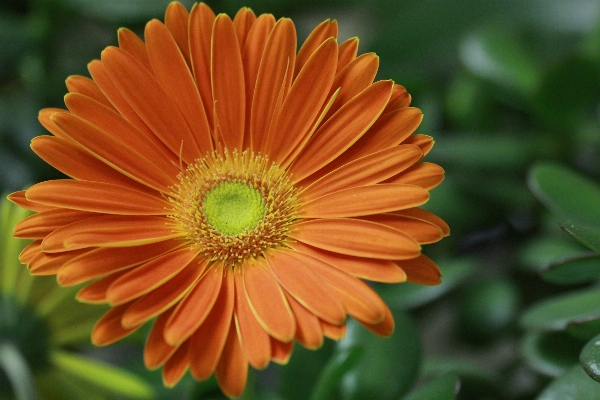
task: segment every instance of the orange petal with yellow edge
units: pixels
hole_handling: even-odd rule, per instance
[[[420,256],[413,259],[396,261],[396,263],[400,268],[404,270],[407,275],[407,281],[413,283],[424,285],[437,285],[441,283],[441,272],[437,264],[428,257],[422,254]]]
[[[79,301],[86,303],[95,304],[108,303],[107,296],[107,291],[111,284],[129,271],[130,270],[123,270],[111,274],[99,280],[80,289],[76,296]]]
[[[323,337],[320,325],[319,320],[313,313],[309,311],[303,306],[290,294],[286,292],[286,298],[296,320],[296,332],[295,339],[308,349],[316,349],[321,347],[323,343]]]
[[[419,162],[399,175],[388,180],[387,182],[417,185],[426,189],[431,190],[440,184],[444,178],[444,169],[437,164],[426,162]]]
[[[235,325],[231,324],[225,345],[222,352],[220,359],[216,367],[216,378],[219,385],[225,395],[229,397],[238,397],[242,395],[247,382],[248,362],[241,347]]]
[[[23,249],[19,255],[19,261],[24,264],[29,264],[33,258],[42,252],[41,247],[41,240],[35,240],[29,244]]]
[[[155,369],[161,366],[174,354],[177,349],[177,346],[170,346],[164,339],[164,328],[174,308],[173,308],[159,315],[153,325],[147,337],[144,349],[144,363],[146,367],[151,370]]]
[[[420,244],[425,244],[434,243],[442,239],[444,235],[441,229],[435,224],[419,219],[406,216],[397,215],[396,213],[390,213],[386,214],[381,214],[360,218],[389,226],[399,230],[407,234],[416,240]]]
[[[175,276],[193,261],[197,253],[186,247],[165,254],[133,269],[121,277],[110,286],[107,292],[107,298],[112,305],[116,305],[125,303],[137,298],[153,290],[162,285]]]
[[[395,322],[393,316],[391,312],[387,306],[385,306],[385,313],[384,317],[382,321],[375,324],[371,324],[367,322],[357,319],[363,326],[372,332],[380,336],[385,337],[389,337],[393,333],[395,326]]]
[[[186,8],[181,3],[173,1],[169,4],[165,13],[164,23],[175,40],[180,50],[184,56],[188,65],[191,65],[191,59],[190,54],[188,33],[189,19],[189,14]]]
[[[112,308],[97,322],[92,331],[91,336],[92,343],[97,346],[105,346],[115,342],[125,337],[135,331],[139,326],[126,329],[122,327],[121,322],[122,316],[129,305],[128,303]]]
[[[128,53],[139,61],[148,71],[153,72],[147,52],[145,43],[132,31],[126,28],[120,28],[118,31],[118,42],[120,48]]]
[[[190,346],[190,370],[193,377],[199,380],[204,380],[209,378],[216,368],[224,347],[229,331],[230,325],[233,324],[233,313],[235,297],[233,274],[225,268],[221,290],[213,308],[203,324],[197,329],[189,340]]]
[[[41,204],[34,203],[26,199],[25,194],[26,190],[23,190],[12,193],[7,196],[8,200],[21,207],[31,211],[41,212],[53,209],[53,207],[48,206]]]
[[[272,337],[271,338],[271,356],[274,362],[284,365],[288,363],[293,349],[294,343],[293,341],[287,342],[282,342]]]
[[[320,319],[321,330],[322,328],[323,335],[333,340],[340,340],[345,336],[346,332],[346,324],[340,325],[334,325]]]
[[[295,252],[286,250],[272,250],[265,255],[265,257],[271,270],[279,282],[285,289],[289,293],[302,305],[318,317],[331,323],[338,325],[344,323],[346,314],[343,305],[336,296],[332,294],[330,287],[323,282],[319,275],[314,273],[306,264],[306,258],[296,254]]]
[[[242,7],[236,14],[233,20],[233,22],[238,39],[241,51],[244,47],[249,32],[257,18],[253,11],[247,7]]]
[[[58,209],[54,208],[34,214],[24,219],[17,224],[14,229],[14,236],[18,238],[37,239],[42,239],[56,230],[64,226],[96,215],[88,212],[68,209]]]
[[[90,250],[77,250],[75,251],[55,254],[51,254],[40,252],[30,260],[28,267],[31,273],[31,274],[40,276],[45,275],[55,275],[65,262],[72,258],[89,251]]]
[[[62,208],[97,213],[132,215],[167,215],[172,213],[171,204],[155,194],[155,196],[126,187],[109,183],[73,180],[52,180],[39,183],[29,188],[26,192],[27,199],[34,202]]]
[[[198,267],[206,270],[204,274],[187,295],[176,307],[165,327],[164,334],[165,340],[171,345],[178,345],[187,339],[202,325],[215,306],[221,291],[224,277],[222,267],[211,266],[206,268],[208,260],[203,260]]]
[[[170,388],[174,387],[182,378],[188,368],[190,363],[189,359],[188,342],[185,342],[179,346],[174,354],[167,360],[163,366],[162,375],[162,379],[165,387]]]
[[[403,108],[409,107],[411,101],[411,97],[410,95],[403,86],[398,84],[394,84],[394,89],[391,97],[385,110],[384,109],[384,114],[390,112]]]
[[[236,324],[242,348],[249,363],[256,369],[264,369],[268,364],[271,357],[271,352],[269,335],[265,331],[258,322],[252,311],[248,302],[241,272],[234,270],[235,288],[236,298],[234,311]]]
[[[295,332],[295,321],[284,294],[279,284],[269,268],[261,263],[257,262],[249,262],[243,269],[244,284],[249,304],[255,317],[268,334],[282,341],[288,342],[293,340]]]
[[[439,227],[443,231],[444,236],[448,236],[450,233],[450,229],[447,223],[440,218],[436,215],[428,211],[418,208],[413,208],[409,209],[403,210],[393,213],[397,215],[401,215],[422,220],[429,222]]]
[[[434,141],[432,137],[427,135],[419,134],[415,134],[410,136],[401,143],[406,144],[411,144],[416,145],[421,148],[422,152],[423,152],[423,156],[427,155],[434,145]]]
[[[340,72],[347,65],[357,57],[359,39],[357,37],[353,37],[346,40],[339,45],[339,52],[337,69],[336,74]]]
[[[304,221],[294,225],[294,229],[289,235],[293,238],[309,245],[326,250],[338,253],[355,256],[391,260],[407,259],[417,257],[420,253],[420,246],[415,240],[402,232],[384,225],[358,219],[341,218],[337,219],[320,219]]]
[[[296,65],[294,75],[295,78],[307,63],[310,58],[324,42],[331,38],[337,39],[338,35],[338,28],[337,21],[326,20],[313,29],[303,44],[298,52]]]
[[[373,281],[392,283],[402,282],[406,281],[406,274],[393,261],[369,258],[364,258],[340,254],[331,252],[313,247],[300,242],[290,243],[291,247],[300,252],[323,261],[333,266],[339,270],[356,277]]]
[[[93,99],[102,104],[114,110],[114,107],[98,87],[96,83],[91,79],[87,77],[75,75],[67,77],[66,84],[67,88],[70,93],[77,93]]]

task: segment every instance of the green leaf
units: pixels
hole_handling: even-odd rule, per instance
[[[525,268],[536,272],[546,270],[550,265],[558,260],[579,256],[585,248],[570,240],[563,234],[561,238],[547,237],[537,237],[527,242],[520,248],[518,256],[519,263]]]
[[[536,304],[525,312],[520,319],[520,323],[525,329],[543,331],[553,331],[566,329],[569,325],[594,320],[600,319],[600,291],[597,287],[573,292],[545,300]]]
[[[358,346],[353,347],[344,348],[337,351],[326,365],[321,373],[312,393],[311,400],[330,400],[337,395],[342,380],[346,373],[357,364],[361,360],[363,352],[363,348]]]
[[[475,260],[467,258],[457,258],[439,263],[443,274],[441,284],[436,286],[428,286],[406,283],[399,285],[378,285],[377,289],[383,300],[392,308],[406,309],[410,309],[418,307],[430,302],[452,290],[470,277],[475,268]]]
[[[551,264],[549,267],[542,271],[542,277],[546,280],[555,284],[568,285],[585,283],[600,280],[600,255],[583,255],[559,260]]]
[[[562,376],[551,383],[535,400],[600,400],[600,384],[591,379],[578,364],[570,369]]]
[[[548,163],[539,163],[530,170],[528,181],[530,189],[536,197],[554,213],[561,218],[573,223],[588,226],[600,226],[600,188],[597,184],[564,166]]]
[[[600,383],[600,334],[592,339],[585,345],[580,354],[580,362],[585,371],[590,377]]]
[[[521,343],[521,352],[530,367],[536,371],[547,376],[558,377],[573,365],[577,364],[578,358],[583,342],[577,340],[565,332],[561,331],[559,332],[530,332],[526,334]]]
[[[420,365],[421,347],[416,327],[408,315],[400,312],[394,313],[396,330],[390,338],[383,338],[376,336],[353,320],[348,320],[346,337],[338,343],[338,349],[343,350],[358,346],[363,348],[363,355],[361,361],[350,370],[342,381],[341,393],[343,398],[348,400],[365,399],[394,400],[407,392],[415,379]]]
[[[597,253],[600,253],[600,227],[595,227],[577,224],[569,223],[560,224],[561,228],[567,232],[578,241],[584,245]]]
[[[402,400],[430,400],[434,399],[439,400],[451,400],[455,399],[459,388],[459,383],[457,375],[454,373],[447,373],[428,382],[411,393]]]
[[[126,397],[140,399],[148,399],[152,398],[154,394],[150,385],[132,373],[117,367],[83,356],[57,350],[52,353],[52,362],[56,367],[61,369],[76,378],[82,380],[95,387]]]

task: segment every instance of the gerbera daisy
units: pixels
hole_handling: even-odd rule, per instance
[[[52,135],[35,138],[31,147],[41,158],[73,179],[43,182],[9,196],[16,203],[37,213],[16,226],[16,237],[35,239],[21,257],[34,274],[56,274],[59,284],[69,286],[92,281],[76,295],[83,302],[109,304],[113,308],[98,321],[91,336],[97,346],[116,342],[155,318],[146,343],[144,357],[147,368],[162,368],[164,384],[174,386],[188,369],[198,381],[215,374],[220,387],[227,396],[239,396],[244,390],[248,366],[264,369],[271,360],[285,364],[296,341],[311,349],[320,347],[325,336],[337,340],[344,335],[347,314],[378,335],[391,335],[395,323],[389,309],[363,279],[382,282],[440,283],[440,269],[421,252],[421,245],[441,240],[450,230],[440,218],[417,207],[428,201],[429,191],[443,180],[443,170],[435,164],[419,161],[434,145],[430,136],[413,134],[423,117],[419,109],[409,107],[410,97],[404,88],[389,80],[374,82],[379,58],[370,52],[357,57],[358,38],[337,42],[337,22],[327,20],[315,28],[297,51],[296,31],[292,20],[240,9],[233,20],[225,14],[216,15],[206,4],[196,4],[189,13],[180,3],[170,3],[163,22],[154,19],[145,26],[144,41],[127,29],[119,29],[119,47],[108,47],[88,66],[91,77],[70,76],[65,102],[68,109],[42,109],[39,120]]]

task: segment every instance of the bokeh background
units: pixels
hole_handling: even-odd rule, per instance
[[[243,399],[305,400],[345,399],[419,400],[473,399],[524,400],[600,399],[600,256],[600,84],[600,1],[594,0],[361,0],[207,0],[213,10],[233,15],[241,7],[293,18],[302,41],[314,26],[328,18],[339,20],[340,38],[360,37],[359,53],[376,52],[380,57],[379,79],[393,79],[412,93],[413,105],[422,109],[425,116],[418,133],[432,134],[437,142],[427,159],[446,168],[446,178],[425,207],[444,218],[451,226],[451,236],[424,251],[438,262],[444,275],[441,286],[421,287],[410,284],[375,286],[394,311],[397,327],[391,339],[379,339],[350,322],[347,337],[339,343],[329,341],[316,353],[297,346],[288,366],[274,365],[252,374]],[[116,29],[125,26],[141,34],[146,20],[162,17],[169,0],[1,0],[0,5],[0,192],[9,193],[37,182],[62,177],[33,154],[28,145],[33,137],[46,134],[37,121],[38,109],[61,106],[67,75],[87,75],[86,65],[108,45],[117,45]],[[59,339],[76,322],[80,333],[103,310],[62,301],[40,309],[45,291],[32,291],[30,279],[19,277],[18,248],[24,245],[9,238],[18,210],[5,204],[0,214],[2,226],[0,289],[0,399],[36,395],[13,388],[21,373],[15,373],[10,351],[21,349],[39,398],[58,399],[150,398],[163,399],[223,399],[214,381],[198,384],[188,376],[174,389],[163,389],[159,371],[145,372],[141,357],[146,330],[121,343],[97,350],[83,333],[75,341]],[[57,329],[48,316],[57,306],[61,315],[76,315]],[[47,328],[9,317],[26,309]],[[47,346],[62,356],[38,356],[31,346],[44,353]],[[181,0],[189,10],[194,2]]]

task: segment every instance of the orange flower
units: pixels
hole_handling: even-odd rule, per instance
[[[174,386],[188,369],[197,380],[208,379],[214,372],[225,395],[239,396],[245,388],[248,364],[262,370],[271,360],[285,364],[290,356],[294,340],[311,349],[321,347],[324,336],[337,340],[344,335],[347,314],[378,335],[390,335],[395,327],[389,308],[363,280],[439,284],[439,268],[421,252],[421,244],[436,242],[449,233],[448,226],[436,216],[417,207],[428,201],[429,191],[443,180],[443,170],[437,165],[419,161],[434,145],[431,137],[413,133],[423,117],[419,109],[409,107],[410,97],[403,87],[388,80],[374,82],[379,58],[370,52],[357,57],[357,38],[337,44],[337,22],[326,21],[316,27],[297,52],[296,30],[291,20],[241,9],[233,20],[223,14],[217,16],[204,4],[196,4],[189,14],[181,4],[173,2],[167,9],[164,24],[154,19],[145,26],[145,43],[128,29],[119,30],[119,47],[108,47],[88,66],[92,79],[74,75],[67,79],[66,109],[43,109],[39,121],[53,136],[36,137],[31,148],[44,160],[73,179],[43,182],[9,196],[12,201],[37,213],[18,224],[14,236],[36,240],[20,255],[34,275],[55,275],[62,286],[94,281],[77,293],[82,302],[107,303],[113,307],[96,325],[91,336],[96,345],[112,344],[156,317],[144,350],[147,368],[163,367],[164,384]]]

